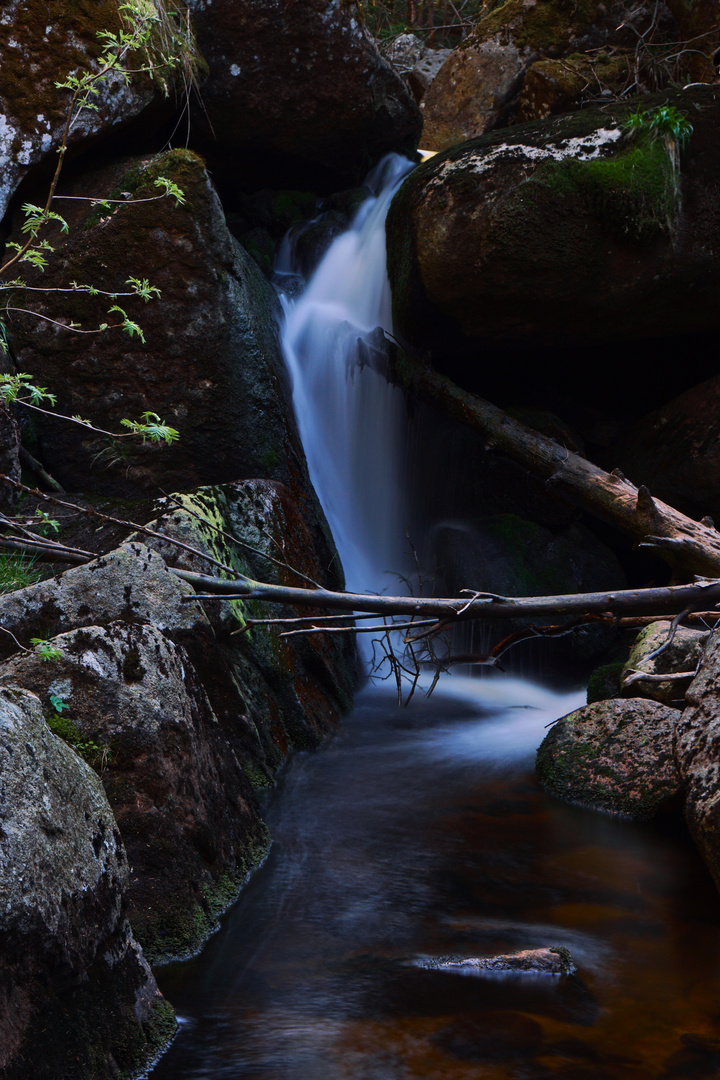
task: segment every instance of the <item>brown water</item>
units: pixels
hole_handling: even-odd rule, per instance
[[[564,805],[545,796],[534,780],[531,758],[546,723],[578,704],[579,695],[555,696],[514,679],[452,683],[457,690],[400,712],[383,692],[367,691],[335,737],[318,753],[295,756],[267,812],[274,841],[272,853],[200,958],[159,971],[159,983],[183,1019],[181,1034],[151,1075],[154,1080],[254,1078],[258,1080],[617,1080],[720,1077],[720,898],[681,826],[643,827]],[[442,955],[481,956],[545,945],[565,945],[576,960],[578,976],[454,974],[414,966],[420,958]]]

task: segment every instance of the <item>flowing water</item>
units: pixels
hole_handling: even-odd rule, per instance
[[[431,699],[400,710],[383,686],[363,690],[353,713],[319,752],[293,756],[265,809],[274,847],[200,958],[161,969],[158,982],[183,1019],[180,1035],[152,1073],[153,1080],[579,1080],[644,1080],[720,1077],[720,907],[715,889],[679,825],[640,826],[573,808],[545,797],[533,777],[533,756],[548,724],[583,701],[581,692],[555,692],[506,675],[475,681],[454,676],[442,682]],[[338,542],[351,588],[383,590],[389,570],[403,570],[402,407],[375,372],[352,361],[377,325],[390,329],[382,226],[391,191],[407,166],[394,158],[370,179],[376,189],[348,233],[335,242],[302,297],[287,303],[285,338],[299,422],[315,483]],[[576,976],[461,974],[422,967],[430,957],[484,956],[540,946],[566,946],[578,964]]]

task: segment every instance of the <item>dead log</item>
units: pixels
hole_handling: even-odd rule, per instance
[[[674,581],[689,581],[695,576],[720,577],[720,534],[711,526],[692,520],[652,495],[645,486],[637,487],[618,472],[607,473],[579,455],[511,417],[507,413],[481,398],[463,390],[449,379],[429,367],[404,357],[395,363],[394,382],[443,414],[471,428],[484,437],[488,449],[503,453],[520,464],[563,497],[567,498],[587,512],[612,524],[633,538],[639,546],[652,551],[672,567]]]

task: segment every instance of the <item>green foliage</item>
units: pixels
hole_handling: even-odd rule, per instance
[[[38,656],[42,662],[54,662],[62,659],[63,654],[61,650],[51,645],[46,639],[39,637],[32,637],[29,642],[37,648]]]
[[[132,421],[124,418],[120,423],[133,433],[141,437],[143,444],[147,441],[154,443],[164,442],[169,444],[180,438],[177,430],[165,424],[158,415],[152,412],[144,412],[142,416],[142,422]]]
[[[693,132],[693,127],[688,119],[687,114],[670,105],[666,105],[651,109],[646,109],[639,107],[628,116],[623,125],[625,129],[635,135],[645,133],[653,140],[658,139],[670,139],[681,147],[685,144]]]
[[[56,695],[50,694],[49,700],[53,710],[46,716],[46,720],[52,732],[68,744],[92,767],[96,769],[105,765],[112,757],[109,748],[101,746],[92,739],[85,736],[72,722],[68,717],[62,715],[64,710],[69,709],[69,705]]]
[[[42,578],[42,573],[35,568],[35,557],[21,554],[2,554],[0,558],[0,595],[34,584]]]

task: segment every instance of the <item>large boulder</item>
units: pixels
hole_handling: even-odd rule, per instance
[[[675,728],[682,713],[643,698],[602,701],[585,706],[557,722],[549,731],[537,753],[536,770],[539,781],[549,792],[564,800],[593,809],[638,819],[650,818],[670,808],[680,795],[681,783],[673,754]]]
[[[99,72],[102,43],[97,34],[105,32],[119,34],[128,24],[121,19],[119,0],[101,0],[91,4],[78,0],[62,0],[53,4],[51,14],[46,4],[32,0],[9,0],[3,5],[0,27],[0,219],[4,216],[13,193],[26,173],[55,167],[57,151],[61,144],[70,102],[70,92],[57,87],[72,75],[80,76]],[[135,75],[127,82],[120,71],[111,71],[105,80],[96,84],[97,93],[92,99],[92,107],[80,111],[67,136],[70,147],[111,134],[116,137],[118,130],[140,114],[161,95],[162,83],[151,79],[147,74]],[[136,52],[133,66],[137,66],[138,56]]]
[[[423,146],[436,151],[477,136],[514,119],[528,121],[567,111],[583,97],[596,98],[600,94],[628,90],[631,80],[628,74],[632,68],[635,80],[645,76],[644,65],[653,59],[649,51],[636,50],[638,39],[652,31],[654,46],[678,41],[679,29],[664,6],[633,0],[588,0],[572,6],[563,0],[542,0],[528,4],[527,0],[507,0],[497,5],[487,6],[472,32],[452,53],[420,105],[424,117]],[[647,85],[658,85],[659,70]]]
[[[686,693],[688,706],[683,712],[677,728],[676,753],[678,767],[686,788],[685,814],[692,835],[719,889],[720,887],[720,771],[718,763],[720,759],[720,697],[719,693],[720,643],[717,635],[712,635],[699,671]]]
[[[544,361],[552,365],[552,385],[572,390],[587,384],[587,371],[577,363],[577,345],[584,342],[633,342],[634,380],[652,394],[658,360],[657,349],[636,346],[637,339],[716,331],[720,268],[713,254],[720,242],[720,169],[716,169],[720,90],[698,87],[647,101],[648,110],[667,102],[690,118],[694,128],[676,174],[662,138],[653,140],[646,128],[633,137],[624,126],[629,110],[623,106],[584,112],[481,137],[432,158],[409,176],[392,203],[388,219],[388,259],[396,326],[410,344],[422,350],[433,347],[441,365],[462,364],[461,379],[467,386],[493,377],[493,369],[505,369],[506,393],[527,379],[534,385],[547,383],[547,370],[538,364],[538,348],[545,348]],[[627,351],[603,348],[603,373],[598,375],[597,399],[629,381]],[[686,381],[709,368],[710,355],[695,349],[682,369]],[[493,350],[512,350],[517,367],[484,358]]]
[[[410,152],[416,147],[423,121],[403,80],[379,53],[363,22],[360,5],[353,0],[246,0],[189,0],[200,47],[211,69],[193,116],[193,138],[205,153],[221,183],[233,188],[250,174],[268,180],[274,165],[277,177],[292,175],[294,183],[327,184],[332,175],[337,189],[344,180],[360,180],[376,160],[389,151]]]
[[[218,198],[200,157],[188,151],[174,151],[148,159],[102,169],[65,189],[69,194],[110,194],[122,201],[104,210],[85,202],[73,203],[69,236],[55,238],[56,250],[44,274],[26,276],[30,285],[71,288],[72,281],[122,295],[118,299],[79,292],[29,294],[15,306],[32,309],[45,318],[16,315],[11,325],[18,367],[58,395],[57,411],[69,416],[80,414],[107,431],[122,433],[122,419],[136,420],[150,410],[181,432],[177,443],[159,447],[126,438],[109,439],[82,426],[33,413],[37,442],[36,453],[67,490],[126,495],[145,490],[157,492],[249,477],[272,477],[302,489],[305,504],[312,496],[292,411],[289,387],[278,340],[279,301],[255,264],[229,233]],[[128,295],[128,277],[146,281],[161,294],[149,303]],[[174,197],[158,198],[157,178],[165,177],[181,187],[185,201],[180,205]],[[121,330],[122,315],[107,312],[115,302],[141,327],[145,340]],[[74,323],[89,331],[106,322],[116,327],[94,335],[61,330],[58,325]]]
[[[34,1077],[40,1080],[80,1080],[91,1075],[98,1080],[136,1073],[149,1063],[176,1030],[172,1009],[161,997],[152,974],[130,930],[124,910],[129,868],[126,854],[100,782],[90,767],[47,728],[39,699],[21,688],[4,687],[0,691],[0,932],[0,1071],[6,1080]]]
[[[134,931],[150,960],[166,960],[197,951],[268,847],[267,831],[255,805],[251,784],[227,742],[186,653],[153,624],[113,622],[104,627],[92,626],[52,638],[53,660],[41,647],[5,662],[0,669],[1,681],[30,688],[49,709],[51,726],[77,745],[98,768],[133,871],[129,886],[127,913]]]

